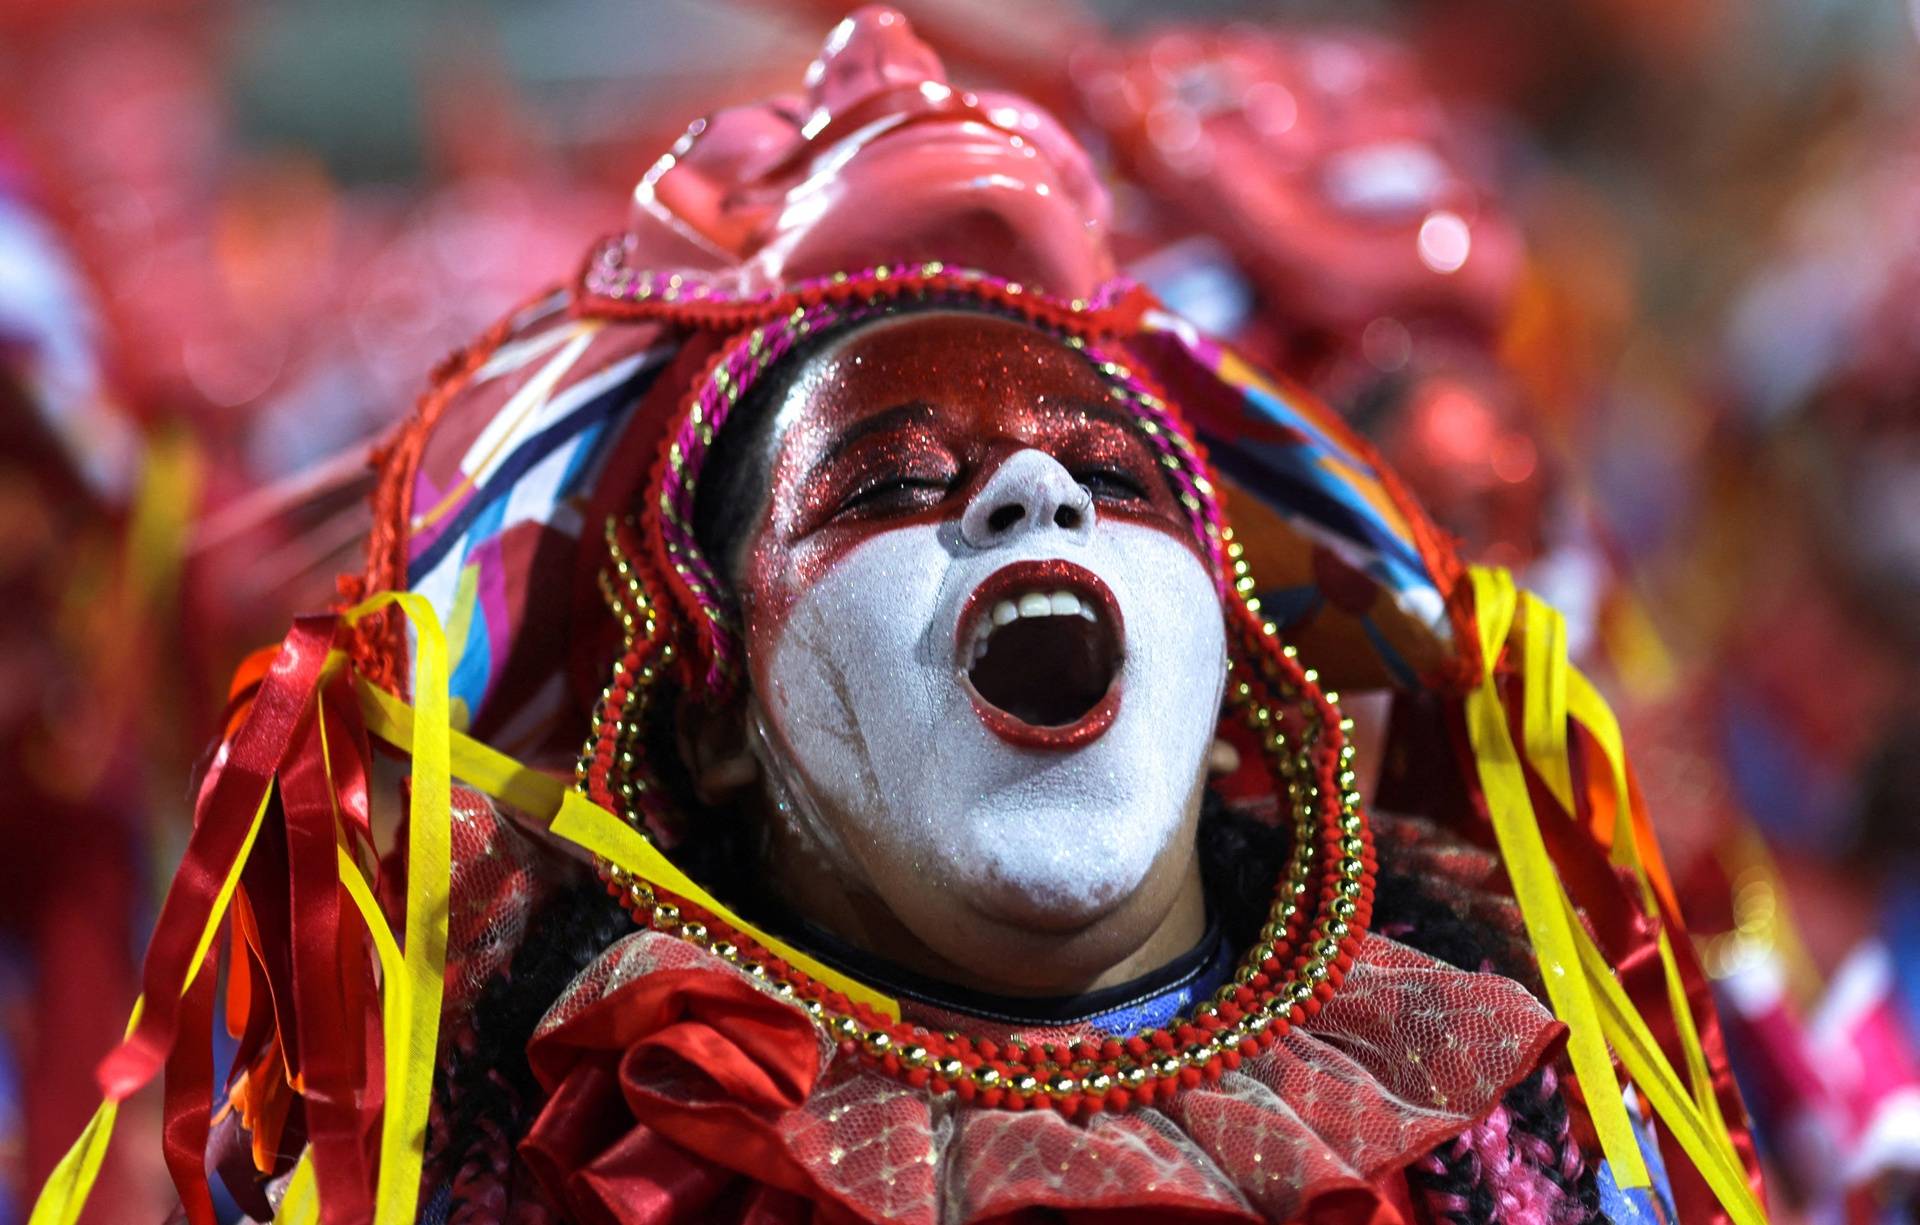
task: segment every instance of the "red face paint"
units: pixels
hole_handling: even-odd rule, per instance
[[[1022,323],[991,316],[948,312],[898,317],[869,326],[821,358],[801,377],[780,413],[769,497],[743,555],[739,586],[751,640],[776,633],[794,599],[854,547],[880,533],[909,525],[958,520],[968,500],[1004,458],[1026,448],[1047,452],[1093,493],[1100,518],[1146,524],[1169,532],[1200,554],[1184,514],[1129,410],[1083,356],[1054,337]]]

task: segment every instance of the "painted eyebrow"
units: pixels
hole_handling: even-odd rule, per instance
[[[897,428],[903,425],[930,419],[934,416],[934,405],[925,401],[909,401],[877,412],[851,425],[832,440],[822,455],[811,466],[808,474],[810,478],[818,474],[863,438]]]
[[[921,423],[932,418],[936,410],[930,402],[917,400],[898,404],[868,416],[850,426],[831,441],[822,456],[809,467],[808,479],[817,475],[862,439],[908,424]],[[1144,443],[1137,420],[1125,414],[1099,404],[1075,401],[1062,406],[1062,411],[1081,413],[1092,419],[1121,429]]]

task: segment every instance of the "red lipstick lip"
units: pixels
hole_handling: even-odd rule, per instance
[[[955,628],[955,658],[959,679],[983,724],[998,737],[1019,747],[1057,751],[1078,748],[1094,741],[1110,727],[1119,713],[1123,688],[1118,666],[1104,696],[1086,713],[1070,724],[1044,726],[1031,724],[990,703],[975,690],[968,676],[973,626],[1000,599],[1038,587],[1070,591],[1092,603],[1124,656],[1125,628],[1119,605],[1108,586],[1094,572],[1062,558],[1014,562],[989,575],[963,603]]]

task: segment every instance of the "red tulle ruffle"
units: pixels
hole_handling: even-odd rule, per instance
[[[975,1222],[1013,1220],[1046,1208],[1091,1216],[1150,1213],[1155,1220],[1232,1221],[1292,1219],[1310,1210],[1320,1219],[1385,1223],[1405,1219],[1401,1170],[1487,1113],[1550,1052],[1562,1029],[1522,986],[1501,976],[1460,971],[1379,935],[1365,940],[1347,983],[1316,1018],[1214,1085],[1190,1089],[1157,1106],[1072,1121],[1054,1112],[974,1108],[912,1090],[848,1058],[799,1007],[719,957],[669,936],[642,932],[613,945],[562,997],[539,1029],[529,1055],[549,1098],[521,1150],[554,1205],[584,1221],[644,1225],[676,1220]]]

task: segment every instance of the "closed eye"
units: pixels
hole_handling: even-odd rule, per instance
[[[1096,500],[1114,502],[1149,501],[1149,493],[1139,479],[1130,472],[1112,468],[1093,468],[1076,471],[1072,474],[1076,482],[1086,487]]]
[[[936,502],[947,493],[950,483],[941,479],[925,477],[899,477],[880,481],[859,490],[843,501],[835,511],[835,517],[847,514],[869,514],[922,509]]]

